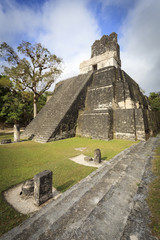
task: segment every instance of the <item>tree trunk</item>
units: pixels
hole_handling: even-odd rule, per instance
[[[37,100],[35,92],[34,95],[34,104],[33,102],[34,108],[34,119],[36,117],[37,113]]]

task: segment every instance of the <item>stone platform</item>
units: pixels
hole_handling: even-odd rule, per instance
[[[147,167],[150,163],[153,156],[155,147],[159,144],[160,136],[155,137],[157,138],[151,138],[146,142],[141,142],[125,150],[106,163],[101,167],[67,191],[58,199],[51,202],[37,213],[17,227],[13,229],[1,237],[0,240],[65,240],[108,240],[131,239],[137,240],[141,239],[146,240],[156,239],[151,234],[147,227],[143,225],[141,230],[141,225],[133,232],[132,227],[127,228],[130,215],[135,207],[135,200]]]

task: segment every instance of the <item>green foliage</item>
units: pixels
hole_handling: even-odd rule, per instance
[[[151,106],[152,110],[160,112],[160,93],[152,92],[151,92],[149,96],[149,102]]]
[[[7,78],[5,77],[1,77],[0,80],[0,121],[4,123],[11,123],[9,124],[19,123],[26,126],[32,119],[33,117],[33,93],[31,92],[25,91],[19,92],[21,91],[15,91],[9,86],[12,86],[12,82]],[[47,96],[47,93],[45,93],[39,97],[37,105],[38,109],[38,113],[39,112],[41,108],[45,105]]]
[[[14,144],[2,145],[0,147],[0,167],[1,171],[0,180],[0,192],[4,191],[13,186],[33,177],[36,174],[47,169],[53,171],[53,186],[59,191],[63,192],[78,182],[89,174],[97,168],[84,166],[76,163],[68,159],[81,153],[74,148],[86,147],[84,154],[94,156],[94,151],[97,147],[101,149],[102,153],[102,158],[108,160],[119,152],[135,143],[132,141],[118,140],[106,141],[94,140],[86,138],[73,138],[52,142],[46,144],[42,144],[31,141],[22,142]],[[0,235],[10,229],[14,226],[18,225],[26,216],[18,213],[7,204],[0,194],[0,209],[1,213],[0,218]],[[0,138],[4,137],[1,134]]]
[[[12,93],[9,92],[1,98],[4,103],[1,110],[0,115],[0,116],[2,119],[6,119],[5,123],[15,123],[19,122],[22,117],[24,104],[19,103],[19,96],[15,97]]]
[[[45,93],[39,97],[37,105],[37,111],[38,113],[45,104],[47,99],[47,98],[47,92]],[[32,95],[32,97],[33,97],[33,96]]]
[[[6,76],[10,79],[12,83],[12,87],[16,91],[21,91],[30,90],[33,92],[34,100],[34,117],[36,116],[37,110],[37,102],[40,96],[44,94],[51,86],[62,72],[61,67],[62,60],[55,55],[56,54],[51,54],[49,50],[41,45],[40,43],[32,44],[23,40],[22,42],[17,48],[18,53],[25,56],[21,59],[16,52],[7,43],[3,42],[0,46],[0,56],[3,60],[7,61],[10,66],[3,66],[4,70],[4,76]]]
[[[151,183],[149,192],[149,196],[147,200],[148,203],[151,211],[152,216],[151,221],[150,228],[151,226],[152,231],[156,237],[157,236],[159,240],[160,238],[160,144],[159,146],[156,150],[156,154],[153,161],[153,172],[156,176],[156,179]]]
[[[6,90],[12,87],[12,83],[8,77],[0,75],[0,88],[3,88],[1,89]]]

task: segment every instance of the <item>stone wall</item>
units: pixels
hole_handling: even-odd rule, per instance
[[[154,113],[150,109],[148,103],[147,97],[142,94],[138,85],[132,78],[119,68],[112,67],[108,67],[94,72],[93,77],[92,83],[88,89],[85,103],[85,107],[84,111],[79,114],[77,130],[76,131],[77,135],[101,139],[108,139],[116,138],[121,139],[140,140],[144,140],[154,133],[157,133],[160,128],[158,123],[160,118]]]

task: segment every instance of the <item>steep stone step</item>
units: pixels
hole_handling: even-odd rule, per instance
[[[116,185],[120,185],[120,183],[125,176],[125,172],[128,165],[124,163],[120,162],[116,165],[116,166],[105,175],[104,176],[100,181],[82,196],[82,198],[77,202],[67,211],[65,215],[64,215],[55,222],[41,235],[39,239],[72,239],[75,234],[77,231],[86,220],[97,205],[101,202],[105,195],[109,193]],[[119,176],[119,171],[121,171],[121,173]],[[128,163],[128,158],[126,160]]]
[[[121,234],[127,218],[129,213],[132,206],[132,200],[142,175],[143,175],[144,167],[146,163],[146,158],[141,155],[137,150],[136,153],[129,154],[129,155],[116,165],[101,180],[101,181],[82,197],[80,201],[73,206],[68,213],[58,220],[58,223],[52,225],[39,239],[68,239],[118,239]],[[112,223],[117,227],[112,227],[112,231],[110,230],[108,234],[108,231],[106,221],[111,229]],[[149,152],[149,147],[143,144],[142,148],[147,148]],[[92,211],[87,217],[87,210]],[[99,216],[100,219],[97,227],[97,218]],[[105,216],[105,229],[104,226],[104,214]],[[103,231],[103,236],[101,237],[101,231]],[[124,164],[129,162],[129,166]],[[117,177],[116,173],[120,173]],[[127,210],[126,208],[126,204],[128,204]],[[116,209],[119,205],[120,209]],[[93,212],[92,210],[92,204],[93,205]],[[97,191],[99,185],[99,191]],[[95,191],[97,194],[95,197]],[[101,200],[100,196],[103,196]],[[58,229],[56,228],[58,225]]]
[[[89,73],[81,75],[69,79],[59,84],[55,90],[54,94],[51,98],[42,109],[36,117],[27,127],[22,135],[22,137],[28,136],[26,137],[34,136],[35,141],[40,141],[47,142],[57,130],[59,125],[67,115],[67,113],[70,109],[76,102],[81,93],[82,89],[85,93],[84,87],[85,88],[90,79],[92,75],[92,73]],[[78,105],[77,107],[77,112],[78,110]]]
[[[119,154],[87,177],[67,191],[56,201],[50,203],[31,218],[24,222],[21,226],[14,229],[0,239],[28,240],[35,239],[44,240],[59,239],[101,239],[119,239],[123,230],[129,213],[132,207],[133,201],[133,197],[136,192],[145,168],[146,160],[150,157],[154,147],[156,146],[157,139],[155,138],[146,142],[142,142],[127,149]]]
[[[51,99],[46,103],[45,107],[41,109],[41,110],[33,121],[31,121],[31,122],[26,128],[22,135],[22,137],[26,135],[26,136],[30,136],[32,134],[36,134],[39,130],[39,122],[41,119],[41,123],[43,122],[46,116],[46,113],[50,114],[52,113],[51,109],[52,105],[57,103],[58,99],[60,99],[62,96],[62,92],[64,92],[67,86],[66,87],[66,82],[65,82],[59,86],[55,89],[54,94],[52,97],[52,101]]]
[[[128,154],[115,164],[98,182],[89,190],[82,196],[80,200],[75,203],[64,215],[51,225],[39,239],[77,239],[76,237],[78,229],[80,228],[91,213],[103,199],[105,195],[109,195],[110,198],[110,192],[115,188],[119,187],[124,178],[126,178],[127,171],[129,171],[135,164],[135,157],[137,157],[137,153],[131,154],[133,155]],[[84,235],[83,238],[84,240]]]
[[[133,198],[137,190],[137,186],[140,182],[144,172],[145,166],[147,162],[146,160],[150,158],[150,156],[147,156],[147,152],[152,155],[152,151],[154,148],[156,143],[155,139],[151,139],[148,143],[144,144],[143,148],[146,150],[137,155],[137,157],[127,169],[126,173],[126,177],[122,179],[121,183],[116,186],[112,188],[109,194],[107,193],[90,215],[83,223],[80,228],[75,231],[72,235],[67,232],[64,239],[76,239],[80,240],[95,239],[101,240],[104,239],[108,240],[112,239],[117,240],[121,238],[126,222],[128,216],[132,208],[133,204]]]

